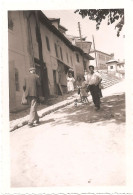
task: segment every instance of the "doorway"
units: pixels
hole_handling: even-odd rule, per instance
[[[56,94],[57,96],[58,92],[56,79],[56,70],[53,70],[53,75],[54,87],[54,94]]]

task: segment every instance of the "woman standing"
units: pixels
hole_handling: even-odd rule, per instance
[[[74,84],[75,80],[72,75],[72,73],[69,73],[68,75],[67,82],[67,86],[68,92],[70,92],[74,91]]]

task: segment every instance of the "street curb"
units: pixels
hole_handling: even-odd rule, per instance
[[[77,97],[74,97],[70,100],[65,100],[51,106],[43,109],[39,111],[38,112],[39,118],[41,118],[53,112],[58,110],[59,109],[64,107],[73,103],[76,98]],[[21,122],[17,122],[16,120],[16,123],[10,126],[10,132],[11,132],[19,128],[23,127],[23,126],[28,124],[28,119],[29,115],[26,116],[22,118],[24,118]],[[18,120],[20,120],[19,118]]]

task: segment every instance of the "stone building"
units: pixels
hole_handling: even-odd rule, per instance
[[[72,44],[70,40],[64,35],[67,29],[60,24],[60,19],[48,19],[42,11],[8,11],[8,23],[9,57],[9,91],[10,111],[15,111],[24,108],[21,104],[21,99],[23,90],[22,88],[23,84],[23,80],[28,71],[30,67],[36,67],[37,73],[40,77],[41,83],[40,96],[45,99],[52,95],[58,95],[66,93],[66,88],[67,84],[66,79],[69,68],[73,69],[75,80],[79,74],[84,75],[84,61],[89,64],[89,55],[84,53],[82,49]]]

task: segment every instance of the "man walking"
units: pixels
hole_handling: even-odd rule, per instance
[[[89,66],[89,71],[90,71],[86,78],[86,82],[88,85],[90,92],[92,96],[92,97],[96,110],[99,110],[100,108],[100,97],[99,88],[99,84],[102,80],[101,76],[98,72],[94,72],[94,66],[92,65]]]
[[[38,125],[39,121],[39,117],[37,113],[37,101],[39,96],[38,92],[38,88],[41,84],[40,83],[39,77],[36,73],[36,69],[34,67],[29,69],[29,74],[25,77],[23,87],[24,92],[25,90],[25,96],[30,104],[31,104],[30,110],[30,114],[28,124],[29,127],[33,127],[33,124],[35,120]]]

